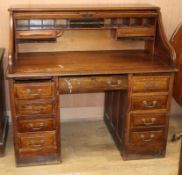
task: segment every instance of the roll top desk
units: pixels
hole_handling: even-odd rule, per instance
[[[11,108],[13,125],[13,133],[15,153],[17,166],[23,166],[41,164],[58,163],[61,159],[61,137],[60,130],[61,126],[59,109],[60,105],[59,95],[62,94],[100,92],[105,92],[105,100],[104,119],[113,137],[124,160],[148,158],[161,157],[165,155],[167,139],[169,114],[171,99],[171,94],[173,86],[173,77],[176,70],[175,63],[175,53],[166,38],[163,27],[159,8],[151,5],[120,5],[82,5],[46,7],[16,7],[9,9],[10,15],[10,30],[9,63],[7,76],[9,80]],[[81,30],[94,32],[99,30],[104,31],[106,30],[110,32],[110,37],[118,42],[125,41],[132,43],[136,41],[140,41],[144,44],[140,49],[112,50],[105,50],[103,45],[103,50],[34,52],[30,49],[25,52],[21,52],[20,45],[28,45],[34,43],[56,43],[58,39],[66,32],[71,30]]]

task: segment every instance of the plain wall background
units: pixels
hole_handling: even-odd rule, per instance
[[[6,67],[9,35],[9,19],[8,8],[14,5],[21,4],[29,5],[34,4],[103,4],[110,3],[114,4],[121,3],[148,3],[160,6],[163,18],[163,22],[167,37],[169,39],[177,26],[179,25],[182,20],[182,0],[149,0],[151,1],[143,0],[86,0],[88,1],[82,0],[20,0],[0,0],[0,47],[6,48],[5,63]],[[79,118],[87,118],[91,119],[98,118],[102,117],[103,111],[104,97],[104,93],[98,93],[96,94],[83,94],[65,95],[61,96],[62,118],[64,120],[75,120]],[[90,39],[88,44],[84,38],[84,32],[80,33],[78,31],[77,36],[81,35],[80,36],[79,41],[75,39],[73,42],[74,33],[69,34],[66,40],[65,36],[65,43],[68,45],[64,46],[65,50],[71,49],[76,47],[70,43],[78,42],[83,44],[86,50],[88,48],[94,49],[95,45],[94,40],[92,40],[92,35],[90,34],[86,36]],[[119,44],[113,41],[109,42],[105,40],[107,34],[104,36],[98,33],[96,37],[100,37],[99,42],[100,48],[106,48],[117,49],[121,47]],[[182,108],[173,101],[172,106],[172,113],[182,113]],[[7,110],[9,110],[9,104],[8,87],[6,82],[6,92],[7,106]],[[77,49],[82,49],[80,45],[77,45]]]

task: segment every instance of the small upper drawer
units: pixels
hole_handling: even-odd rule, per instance
[[[167,109],[167,106],[168,96],[164,95],[158,96],[154,96],[148,95],[150,96],[133,96],[132,99],[132,110],[148,110],[163,109]]]
[[[163,140],[164,134],[164,130],[161,130],[157,131],[146,131],[142,132],[144,131],[138,132],[131,132],[130,139],[131,142],[133,143],[137,143],[141,144],[151,142],[157,142],[157,141],[161,142]]]
[[[35,133],[27,134],[29,133],[23,134],[19,134],[18,138],[18,142],[19,150],[20,152],[24,152],[41,151],[45,151],[51,149],[56,149],[56,135],[54,131],[50,131],[52,132],[43,132]]]
[[[53,118],[47,118],[39,119],[33,118],[35,119],[17,119],[17,127],[19,132],[27,132],[44,131],[50,131],[55,129],[55,119]]]
[[[132,127],[143,127],[147,126],[145,127],[154,126],[164,125],[166,124],[166,120],[167,118],[166,114],[157,114],[153,113],[155,114],[132,114],[131,117],[131,123]]]
[[[54,111],[54,105],[56,105],[52,102],[48,102],[30,101],[27,102],[19,101],[17,99],[16,104],[16,114],[19,115],[28,115],[45,114],[50,114],[54,113],[55,109]]]
[[[60,93],[73,93],[90,92],[97,92],[111,90],[115,90],[126,89],[128,85],[127,76],[93,76],[91,77],[84,77],[66,78],[60,78],[59,81],[59,87]]]
[[[120,38],[125,37],[147,37],[154,36],[155,34],[155,26],[147,27],[138,26],[134,27],[130,26],[128,27],[118,28],[116,33],[117,37],[122,37]]]
[[[53,87],[53,83],[16,83],[14,86],[14,90],[16,98],[21,99],[29,99],[44,98],[48,98],[53,96],[54,89]]]
[[[168,91],[169,87],[170,77],[168,76],[136,76],[134,77],[133,78],[133,92],[147,92],[164,91]]]

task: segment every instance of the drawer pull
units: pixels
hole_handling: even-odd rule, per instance
[[[147,126],[150,125],[154,124],[156,120],[156,118],[151,118],[151,121],[148,121],[144,118],[141,119],[141,120],[143,124]]]
[[[81,84],[81,83],[78,79],[77,81],[77,85],[80,86]]]
[[[107,83],[109,85],[111,85],[111,80],[108,80]]]
[[[34,114],[39,113],[45,108],[42,107],[38,109],[33,110],[33,107],[32,106],[28,106],[27,109],[30,113],[36,113]]]
[[[156,82],[152,82],[148,83],[144,83],[144,90],[152,89],[156,89],[158,87],[158,83]]]
[[[150,135],[148,139],[145,139],[145,135],[143,134],[140,135],[140,138],[145,142],[149,142],[153,140],[154,137],[155,139],[155,135],[153,133],[151,134]]]
[[[33,123],[29,123],[28,126],[30,128],[34,131],[38,131],[44,128],[45,125],[42,121],[39,126],[40,127],[34,127],[34,124]]]
[[[122,80],[117,80],[117,84],[120,85],[122,84]],[[111,79],[110,81],[109,79],[107,82],[108,85],[111,85],[112,83]],[[114,85],[114,84],[113,83],[113,85]]]
[[[155,100],[154,99],[150,105],[145,99],[143,102],[144,107],[147,108],[155,108],[157,105],[157,101]]]
[[[122,84],[122,80],[118,80],[117,83],[118,85]]]
[[[41,95],[42,89],[39,89],[38,88],[37,93],[33,93],[31,89],[27,89],[26,92],[32,96],[36,96]]]
[[[45,144],[45,140],[43,139],[41,139],[39,144],[36,144],[34,140],[31,140],[30,142],[32,147],[35,148],[40,148]]]

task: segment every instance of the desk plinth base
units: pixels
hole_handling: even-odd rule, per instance
[[[54,155],[38,156],[27,157],[19,158],[21,157],[16,157],[16,166],[19,167],[31,166],[46,165],[55,164],[59,164],[61,163],[61,159],[59,155],[54,154]]]

